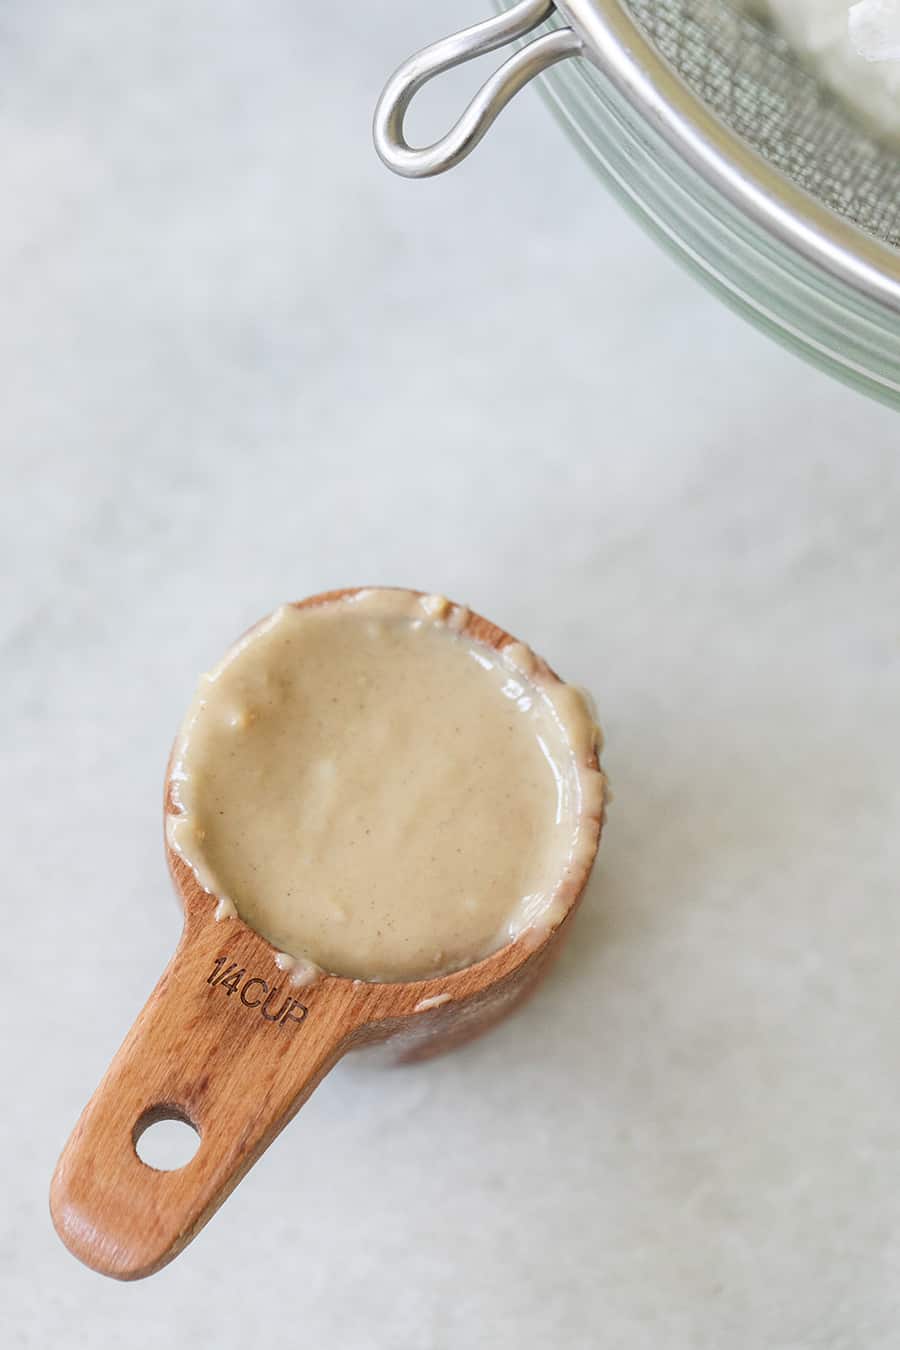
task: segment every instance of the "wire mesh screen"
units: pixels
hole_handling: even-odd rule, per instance
[[[725,0],[625,0],[629,9],[654,45],[693,90],[722,121],[764,155],[767,160],[834,211],[883,240],[900,248],[900,153],[873,137],[809,74],[780,36],[728,8]]]

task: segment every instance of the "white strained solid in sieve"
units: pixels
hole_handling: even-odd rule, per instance
[[[848,33],[851,45],[858,54],[871,63],[900,61],[900,0],[860,0],[849,7],[848,17]]]

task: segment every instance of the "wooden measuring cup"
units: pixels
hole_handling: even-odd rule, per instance
[[[125,1280],[151,1275],[178,1254],[202,1227],[330,1069],[350,1049],[391,1038],[402,1058],[424,1057],[470,1038],[500,1019],[530,992],[558,950],[590,873],[602,823],[602,805],[585,819],[593,844],[588,861],[567,879],[563,920],[547,933],[528,932],[473,966],[437,978],[405,983],[373,983],[326,975],[307,988],[294,988],[277,963],[275,948],[238,918],[216,919],[217,899],[202,889],[187,864],[167,845],[168,865],[184,910],[184,927],[176,952],[81,1116],[61,1156],[51,1186],[51,1213],[62,1240],[77,1257],[99,1272]],[[160,1171],[142,1162],[135,1143],[148,1125],[166,1118],[190,1122],[201,1138],[195,1157],[178,1170]],[[499,650],[515,639],[484,619],[469,613],[462,632]],[[340,590],[303,601],[303,606],[329,603],[354,592]],[[585,767],[598,768],[595,749],[590,750]]]

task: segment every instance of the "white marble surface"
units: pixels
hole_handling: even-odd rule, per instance
[[[2,763],[6,937],[0,1341],[11,1348],[334,1345],[344,1350],[847,1350],[895,1347],[900,1333],[900,1022],[898,1014],[900,448],[897,416],[824,379],[741,323],[661,254],[594,180],[532,91],[515,103],[465,169],[428,184],[402,183],[380,168],[370,147],[368,117],[383,75],[413,46],[478,14],[476,0],[367,7],[167,0],[148,6],[31,2],[4,8],[0,66],[0,312],[5,753]],[[54,1237],[45,1206],[50,1171],[72,1123],[168,957],[179,931],[160,848],[159,792],[167,748],[196,676],[247,623],[283,599],[358,580],[420,584],[465,599],[528,639],[599,698],[617,796],[589,903],[558,973],[523,1014],[460,1054],[416,1069],[382,1070],[360,1057],[339,1067],[185,1255],[155,1278],[125,1287],[82,1269]],[[439,126],[472,78],[432,95],[418,125]]]

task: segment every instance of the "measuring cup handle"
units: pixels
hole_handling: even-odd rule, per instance
[[[430,146],[417,149],[408,145],[403,128],[406,112],[417,91],[435,76],[527,34],[550,16],[555,7],[553,0],[522,0],[511,9],[441,40],[414,54],[395,71],[383,90],[374,114],[373,133],[377,153],[388,168],[405,177],[428,177],[453,168],[473,150],[503,108],[526,83],[558,61],[582,52],[582,41],[570,27],[561,28],[541,36],[511,56],[481,87],[450,131]]]
[[[237,921],[210,921],[186,925],[179,947],[80,1118],[60,1158],[51,1187],[51,1212],[59,1235],[70,1250],[94,1270],[126,1280],[148,1276],[172,1259],[195,1235],[346,1049],[360,1020],[341,982],[325,980],[307,990],[292,987],[275,962],[271,947]],[[139,1160],[135,1144],[146,1127],[164,1117],[185,1120],[197,1130],[201,1142],[192,1160],[178,1170],[160,1171]]]

